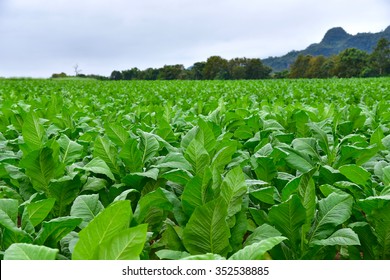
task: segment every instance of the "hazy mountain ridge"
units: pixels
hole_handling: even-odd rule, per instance
[[[292,51],[283,56],[277,57],[270,57],[262,60],[264,64],[272,68],[276,72],[286,70],[296,59],[300,54],[317,56],[322,55],[328,57],[332,55],[335,55],[348,48],[356,48],[371,53],[375,47],[379,39],[384,37],[390,41],[390,25],[384,31],[376,33],[359,33],[355,35],[348,34],[342,27],[335,27],[328,30],[320,43],[316,43],[309,45],[306,49],[299,51]]]

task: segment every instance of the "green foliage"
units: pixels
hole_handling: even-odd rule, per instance
[[[1,80],[0,107],[0,249],[2,257],[9,259],[200,259],[389,259],[390,143],[390,84],[386,78],[377,79],[230,81],[203,81],[147,82],[141,81],[111,82],[83,81]],[[227,74],[240,79],[245,72],[238,63],[258,63],[254,61],[237,59],[227,65]],[[128,78],[141,73],[134,70]],[[198,70],[207,68],[205,62]]]

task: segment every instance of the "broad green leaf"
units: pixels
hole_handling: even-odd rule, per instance
[[[155,136],[155,135],[141,131],[138,131],[140,135],[140,139],[139,148],[142,152],[142,163],[144,164],[154,157],[158,151],[160,147],[159,143]]]
[[[93,158],[92,160],[83,167],[81,167],[81,169],[92,172],[97,174],[101,174],[105,175],[112,180],[115,181],[115,178],[113,174],[108,166],[105,161],[100,158]]]
[[[335,227],[343,223],[348,220],[351,215],[352,211],[353,198],[349,195],[342,195],[334,193],[319,201],[319,210],[316,218],[316,222],[311,234],[311,238],[310,239],[314,241],[324,239],[330,236],[335,229]]]
[[[55,203],[55,199],[44,199],[46,200],[42,200],[28,204],[26,207],[28,215],[28,217],[30,221],[34,227],[41,223],[47,216],[49,214],[53,207]]]
[[[159,259],[176,260],[184,259],[185,258],[190,256],[190,254],[188,252],[178,251],[164,249],[156,252],[156,256],[157,255]]]
[[[129,170],[131,172],[138,172],[142,170],[143,164],[142,157],[143,155],[141,151],[138,147],[138,143],[137,139],[129,138],[124,145],[122,149],[119,154],[120,157],[123,161],[125,165]]]
[[[221,188],[221,195],[225,200],[228,206],[228,217],[231,217],[240,211],[243,201],[243,197],[247,192],[247,186],[246,186],[244,174],[240,166],[237,166],[228,172],[225,177],[222,183]]]
[[[215,137],[213,132],[210,128],[209,126],[203,119],[199,118],[198,121],[199,128],[200,128],[196,136],[196,139],[202,143],[205,149],[209,155],[213,155],[216,144],[216,142]]]
[[[181,260],[226,260],[226,259],[218,254],[206,253],[208,254],[194,255],[182,258]]]
[[[53,179],[56,173],[56,169],[59,163],[58,160],[53,158],[53,150],[50,148],[45,147],[45,148],[31,152],[24,158],[20,161],[20,167],[25,168],[26,170],[26,174],[31,180],[35,189],[38,191],[42,191],[47,192],[49,184],[51,179]]]
[[[28,147],[30,151],[38,150],[42,148],[45,138],[45,132],[44,128],[35,112],[32,111],[27,114],[22,127],[22,133],[24,141]]]
[[[185,157],[192,166],[193,171],[195,175],[199,175],[202,176],[204,172],[206,167],[210,164],[210,158],[203,144],[197,140],[195,138],[188,146],[186,150],[184,155]]]
[[[39,245],[46,245],[50,247],[56,247],[58,242],[65,236],[73,230],[82,222],[81,218],[72,217],[68,216],[56,218],[46,222],[43,222],[41,230],[38,233],[36,238],[34,242]]]
[[[183,243],[176,230],[181,231],[182,229],[181,227],[173,226],[172,225],[167,223],[165,226],[166,228],[162,234],[162,238],[159,240],[159,244],[160,243],[171,250],[178,251],[183,251],[184,249]]]
[[[268,217],[270,222],[286,237],[288,238],[291,243],[293,249],[297,249],[301,236],[301,227],[306,221],[306,210],[302,204],[301,201],[297,195],[290,196],[290,199],[270,208]]]
[[[378,257],[379,259],[388,260],[390,257],[390,203],[387,203],[385,207],[374,210],[372,214],[368,217],[369,221],[373,224],[379,245],[379,252]]]
[[[357,204],[365,213],[366,214],[370,215],[374,210],[384,207],[387,203],[390,203],[390,195],[384,195],[380,196],[371,196],[364,199],[362,199],[358,200]]]
[[[352,182],[362,186],[366,185],[371,176],[371,174],[362,167],[352,164],[350,165],[346,165],[339,167],[339,171]]]
[[[192,166],[191,165],[184,157],[181,153],[170,153],[167,155],[155,165],[155,167],[160,168],[168,168],[186,170],[190,171],[192,170]]]
[[[9,218],[9,219],[15,223],[16,223],[18,215],[18,209],[19,205],[18,200],[12,199],[2,199],[4,198],[0,199],[0,210],[2,210]]]
[[[71,259],[80,260],[91,260],[98,259],[98,249],[103,243],[108,241],[112,238],[119,232],[129,227],[131,215],[131,209],[129,201],[119,201],[113,203],[99,214],[83,229],[79,233],[79,240],[76,245]]]
[[[117,150],[107,138],[102,137],[98,137],[94,142],[94,148],[93,155],[95,158],[99,158],[103,160],[114,174],[120,174],[120,170],[119,168],[117,156],[118,154]]]
[[[247,246],[260,242],[271,237],[275,237],[283,235],[278,231],[278,230],[271,226],[267,224],[263,224],[255,229],[248,237],[243,245]]]
[[[312,160],[309,159],[308,156],[300,152],[293,149],[293,148],[286,147],[280,148],[282,147],[278,148],[282,150],[282,151],[287,153],[287,157],[286,155],[285,160],[287,162],[289,166],[299,171],[304,173],[309,171],[310,170],[314,167]]]
[[[168,211],[172,210],[172,205],[167,198],[165,194],[160,187],[154,191],[149,193],[148,193],[142,197],[141,198],[138,202],[136,210],[134,212],[134,216],[135,220],[139,223],[142,223],[149,214],[155,209],[167,210]],[[161,222],[163,221],[158,221]]]
[[[280,236],[276,236],[274,237],[270,237],[261,241],[247,246],[232,255],[229,259],[230,260],[260,260],[264,259],[264,254],[280,243],[286,239],[286,237]]]
[[[99,200],[99,195],[97,194],[92,194],[90,195],[81,195],[77,197],[73,203],[70,213],[72,215],[70,216],[82,218],[82,220],[83,220],[79,226],[82,229],[86,227],[88,223],[96,217],[104,208],[100,201]]]
[[[232,145],[228,146],[226,146],[220,149],[215,155],[212,160],[212,169],[215,169],[218,173],[223,173],[225,166],[229,164],[233,155],[236,151],[236,146]]]
[[[106,188],[108,183],[107,180],[101,178],[93,177],[88,177],[87,181],[86,182],[83,186],[81,192],[86,191],[98,192],[99,191],[102,189]]]
[[[385,186],[390,186],[390,166],[387,166],[382,169],[383,174],[381,179]]]
[[[31,244],[15,243],[10,246],[4,253],[4,260],[55,260],[59,250],[50,248],[43,246],[35,245]]]
[[[62,216],[69,211],[68,207],[77,197],[79,193],[81,185],[80,177],[76,176],[73,178],[65,176],[59,179],[51,181],[48,190],[48,196],[55,199],[55,204],[54,209],[58,216]]]
[[[107,135],[114,144],[120,146],[120,147],[124,146],[126,142],[129,137],[129,133],[120,125],[116,123],[109,123],[104,126],[105,130]]]
[[[195,176],[187,183],[184,189],[181,197],[183,210],[189,218],[195,209],[199,206],[203,205],[214,197],[209,182],[206,177],[202,178],[199,176]]]
[[[309,227],[311,223],[314,218],[316,207],[316,200],[315,183],[312,177],[317,170],[316,168],[315,168],[310,171],[306,173],[301,175],[301,178],[299,183],[298,192],[300,198],[302,203],[306,210],[306,223]]]
[[[168,180],[173,182],[184,186],[185,185],[189,182],[192,177],[192,174],[189,172],[184,170],[174,169],[176,170],[171,170],[160,175],[160,177]]]
[[[227,215],[227,207],[226,202],[222,199],[218,199],[209,202],[202,206],[197,207],[193,213],[183,232],[183,243],[186,248],[192,255],[210,253],[218,254],[225,257],[231,249],[229,243],[230,233],[228,225],[226,221]]]
[[[252,165],[254,169],[257,179],[262,180],[267,182],[271,182],[277,175],[277,170],[275,165],[272,159],[268,157],[264,157],[263,156],[252,159]]]
[[[147,233],[147,224],[143,224],[136,227],[130,228],[123,230],[104,243],[99,247],[99,260],[138,260],[141,253],[143,248],[146,241]]]
[[[274,198],[276,190],[275,187],[265,187],[249,191],[250,195],[259,200],[262,202],[273,205],[275,202]]]
[[[334,233],[329,237],[326,239],[319,240],[312,242],[313,245],[328,246],[337,246],[335,245],[344,246],[349,246],[360,245],[359,237],[358,236],[352,229],[348,228],[344,228],[339,230]]]
[[[61,152],[61,162],[62,162],[66,165],[67,165],[71,164],[80,159],[81,159],[83,151],[83,146],[74,141],[70,140],[64,133],[57,141],[60,146]]]

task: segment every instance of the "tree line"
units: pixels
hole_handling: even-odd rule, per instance
[[[370,54],[364,51],[354,48],[349,48],[336,55],[327,58],[323,56],[299,55],[293,64],[291,65],[289,73],[284,73],[284,76],[291,78],[324,78],[337,77],[341,78],[362,77],[371,77],[386,76],[390,75],[390,41],[382,37],[378,42],[373,52]]]
[[[185,68],[183,64],[169,65],[165,65],[160,68],[148,68],[142,71],[136,67],[123,71],[114,70],[109,77],[97,75],[88,75],[82,74],[76,71],[76,76],[82,78],[90,78],[102,80],[234,80],[257,79],[280,78],[328,78],[337,77],[341,78],[360,77],[371,77],[386,76],[390,75],[390,41],[385,38],[381,38],[378,42],[374,50],[371,54],[355,48],[349,48],[336,55],[330,57],[306,55],[299,55],[289,70],[273,73],[271,68],[263,64],[260,58],[236,58],[228,60],[218,56],[211,56],[204,62],[196,62],[190,68]],[[53,74],[51,78],[64,78],[68,76],[64,73]]]
[[[110,78],[112,80],[229,80],[252,79],[264,79],[269,78],[272,71],[270,67],[264,65],[260,59],[254,58],[236,58],[229,60],[223,58],[219,56],[210,56],[206,62],[197,62],[189,68],[185,68],[182,64],[172,65],[165,65],[161,68],[148,68],[144,70],[141,70],[135,67],[128,70],[121,71],[115,70],[111,73]]]

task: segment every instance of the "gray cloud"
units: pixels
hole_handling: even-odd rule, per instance
[[[212,55],[220,55],[227,58],[242,56],[263,58],[275,55],[281,55],[293,49],[302,49],[311,43],[318,42],[329,28],[342,25],[349,33],[366,32],[377,32],[387,27],[390,16],[390,4],[385,0],[371,0],[339,1],[335,0],[319,1],[299,0],[295,1],[279,0],[213,0],[149,0],[137,1],[115,0],[106,1],[94,0],[1,0],[0,5],[0,33],[2,42],[0,46],[0,76],[49,76],[54,72],[64,71],[72,75],[72,65],[78,63],[85,73],[96,73],[108,76],[113,69],[124,70],[132,67],[147,68],[179,63],[189,66]]]

